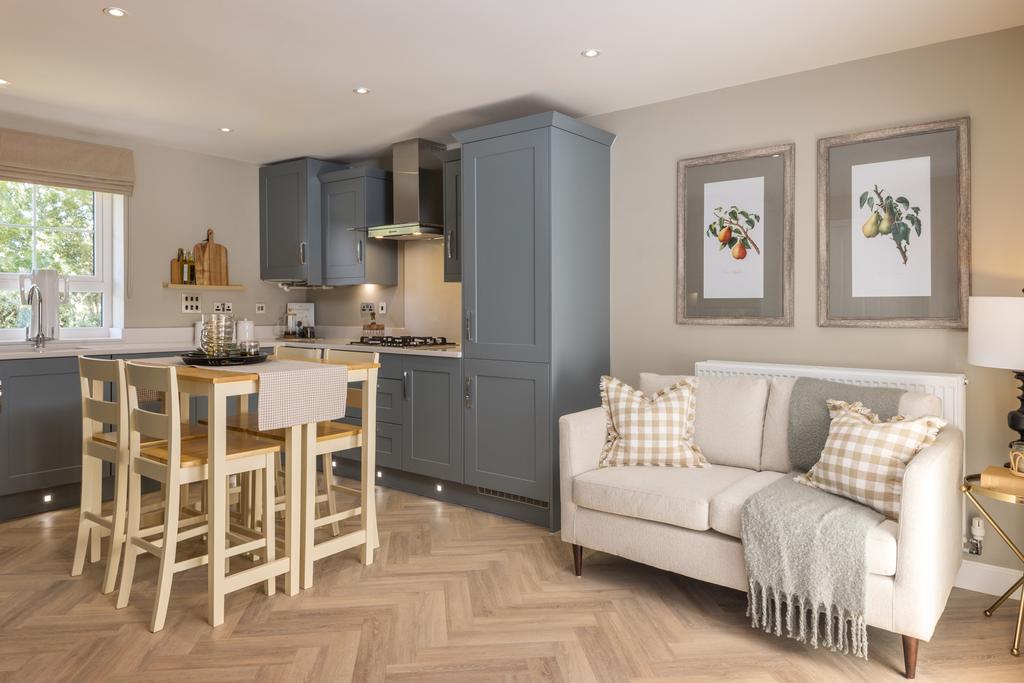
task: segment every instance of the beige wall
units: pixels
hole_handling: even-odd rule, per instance
[[[1024,227],[1019,206],[1024,180],[1024,90],[1021,86],[1021,67],[1024,63],[1024,27],[836,66],[589,118],[588,122],[617,134],[612,163],[612,371],[631,382],[641,371],[690,372],[696,360],[710,359],[805,363],[929,371],[964,372],[968,375],[968,469],[974,472],[1005,460],[1010,433],[1005,424],[1005,413],[1014,407],[1014,384],[1009,372],[967,366],[965,331],[818,328],[816,324],[815,243],[815,143],[822,136],[965,115],[971,116],[973,210],[972,259],[974,295],[1017,295],[1024,284]],[[795,326],[777,329],[677,325],[674,321],[676,162],[682,158],[783,142],[796,144],[795,267]],[[1024,537],[1024,521],[1017,507],[993,502],[991,510],[1018,539]],[[982,561],[1011,567],[1017,564],[990,530]],[[878,89],[881,76],[900,86],[890,95]]]
[[[403,241],[399,246],[399,281],[397,286],[385,287],[370,285],[336,288],[332,290],[310,292],[308,296],[317,306],[316,314],[319,325],[362,325],[358,307],[361,302],[386,302],[388,306],[387,327],[405,327],[409,333],[420,335],[439,335],[458,340],[460,332],[461,288],[458,283],[446,283],[443,279],[443,241]]]
[[[303,301],[303,292],[285,293],[275,286],[259,281],[258,200],[258,166],[251,164],[148,144],[129,139],[91,133],[34,119],[0,113],[0,126],[58,136],[127,147],[134,151],[136,174],[135,194],[128,200],[125,327],[170,327],[190,325],[195,317],[180,313],[180,292],[164,289],[161,284],[169,279],[169,262],[179,247],[190,248],[204,237],[207,226],[214,228],[216,241],[225,245],[229,254],[229,275],[232,282],[247,286],[244,292],[202,292],[201,304],[204,312],[210,312],[216,301],[231,301],[236,317],[247,317],[261,324],[273,324],[283,312],[286,301]],[[267,314],[255,315],[255,303],[267,304]]]

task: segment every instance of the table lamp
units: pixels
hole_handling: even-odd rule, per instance
[[[1024,296],[1010,297],[982,297],[970,296],[969,301],[968,330],[968,363],[977,366],[1012,370],[1015,377],[1020,383],[1019,408],[1008,413],[1007,423],[1010,428],[1018,433],[1020,441],[1024,441]]]

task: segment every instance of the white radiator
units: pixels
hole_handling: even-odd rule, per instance
[[[944,419],[966,433],[966,376],[958,373],[931,373],[838,367],[719,361],[710,360],[695,363],[696,376],[728,376],[747,375],[773,377],[807,377],[856,385],[893,388],[937,395],[942,403]]]

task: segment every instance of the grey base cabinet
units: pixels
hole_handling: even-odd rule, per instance
[[[405,389],[403,419],[404,443],[401,466],[404,471],[456,482],[463,481],[463,469],[461,365],[457,359],[406,356],[403,363]]]
[[[552,471],[552,448],[549,365],[545,364],[486,360],[465,359],[462,366],[465,378],[464,444],[466,456],[465,483],[540,500],[549,500]]]
[[[81,474],[81,401],[77,357],[0,361],[0,380],[3,392],[0,407],[0,496],[49,488],[79,482]]]

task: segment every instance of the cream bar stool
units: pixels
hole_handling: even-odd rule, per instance
[[[130,480],[128,494],[128,521],[125,563],[117,603],[118,608],[124,608],[129,601],[137,555],[145,551],[161,559],[150,631],[157,632],[164,627],[173,574],[207,564],[207,553],[180,561],[176,558],[178,542],[209,533],[205,517],[197,517],[198,522],[190,527],[179,525],[181,484],[208,481],[207,438],[182,439],[176,368],[143,365],[129,362],[124,366],[127,383],[130,429]],[[264,474],[263,511],[273,510],[273,473],[280,448],[277,443],[247,434],[227,431],[225,477],[258,470]],[[227,547],[226,558],[259,550],[265,561],[263,565],[229,576],[224,566],[226,580],[222,584],[224,593],[265,578],[266,593],[271,596],[275,589],[275,526],[271,513],[262,519],[263,536],[254,538],[252,532],[245,537],[253,539]],[[163,527],[141,528],[141,480],[143,476],[161,482],[166,490]],[[141,390],[160,392],[165,396],[163,413],[139,409],[137,393]],[[141,434],[148,434],[162,441],[143,445]],[[208,515],[227,514],[227,510],[207,510]],[[156,533],[162,533],[161,538],[150,540]]]
[[[302,556],[302,588],[311,588],[313,580],[313,565],[316,560],[360,545],[363,565],[372,564],[374,551],[379,544],[376,520],[375,491],[375,444],[377,381],[379,354],[327,349],[325,363],[364,363],[370,365],[363,390],[349,390],[348,401],[356,399],[362,410],[362,425],[358,426],[332,422],[317,423],[315,434],[308,424],[303,431],[303,473],[304,501]],[[330,511],[326,517],[317,517],[316,508],[320,497],[315,497],[315,457],[326,457],[325,473],[333,471],[329,469],[331,453],[361,447],[361,486],[356,489],[333,483],[333,476],[329,477],[327,489]],[[334,538],[318,543],[315,539],[315,530],[328,524],[337,526],[338,522],[360,516],[360,529],[341,536],[335,531]],[[358,507],[337,511],[334,492],[340,490],[358,495],[360,500]]]
[[[106,595],[114,590],[126,532],[129,454],[128,405],[123,361],[91,358],[79,356],[82,405],[82,469],[80,517],[71,576],[80,576],[83,570],[88,547],[92,563],[99,559],[101,536],[109,535],[111,539],[101,592]],[[114,496],[111,515],[102,514],[103,462],[111,464],[114,469]],[[183,439],[202,434],[202,428],[184,423],[181,428]],[[143,436],[143,443],[151,443],[155,439]],[[114,431],[103,431],[104,426],[112,427]],[[107,399],[106,390],[109,386],[111,399]]]

